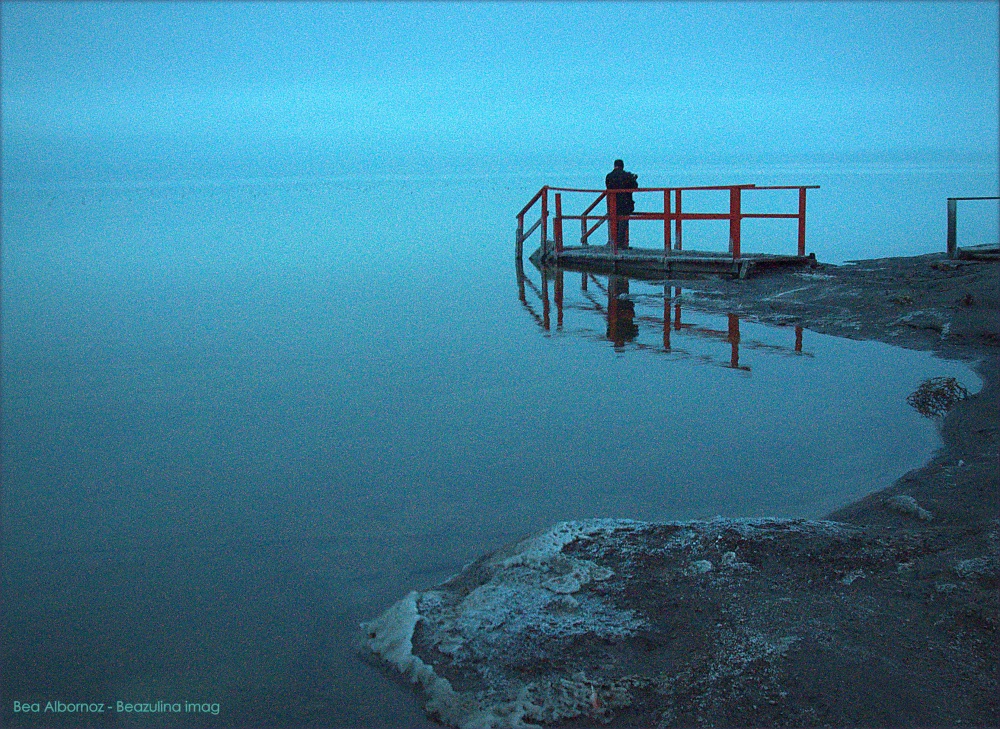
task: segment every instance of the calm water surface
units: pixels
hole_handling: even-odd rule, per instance
[[[134,718],[136,725],[420,726],[426,722],[409,689],[357,658],[356,625],[411,589],[429,587],[481,554],[558,520],[591,517],[682,519],[719,515],[819,517],[923,463],[940,443],[935,426],[908,408],[904,398],[929,376],[954,376],[973,391],[981,384],[968,367],[919,353],[700,313],[688,290],[603,276],[564,275],[561,324],[553,285],[527,263],[522,293],[513,260],[513,215],[540,184],[537,179],[432,180],[229,181],[161,185],[63,186],[5,191],[3,217],[3,707],[5,723],[38,727],[40,719],[11,714],[12,701],[218,702],[218,718]],[[814,234],[829,247],[828,261],[864,255],[859,243],[837,248],[820,215]]]

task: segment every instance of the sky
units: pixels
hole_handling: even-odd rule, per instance
[[[4,169],[7,180],[46,171],[180,174],[221,164],[277,173],[320,168],[331,171],[473,164],[472,160],[513,167],[540,161],[585,160],[656,155],[680,159],[935,154],[997,157],[1000,2],[726,2],[472,3],[6,2],[2,6],[2,108]]]

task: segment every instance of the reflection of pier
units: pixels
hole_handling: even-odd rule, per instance
[[[627,343],[638,349],[651,349],[669,353],[683,350],[675,347],[677,337],[691,337],[730,344],[730,357],[726,367],[746,371],[750,370],[749,366],[740,364],[740,320],[736,314],[727,314],[727,329],[714,329],[682,321],[681,288],[663,284],[662,316],[637,314],[634,301],[629,297],[630,278],[610,273],[604,284],[594,273],[580,273],[581,303],[567,303],[565,295],[565,276],[570,272],[546,267],[541,270],[541,284],[537,285],[525,275],[522,263],[518,261],[516,267],[519,299],[527,312],[544,331],[552,331],[552,303],[556,311],[556,331],[563,331],[566,310],[596,314],[605,320],[606,328],[602,340],[612,342],[616,349],[624,348]],[[793,347],[755,342],[744,343],[744,347],[782,354],[803,354],[803,328],[795,325]],[[662,332],[662,347],[655,347],[635,341],[639,334],[641,324]],[[541,304],[541,314],[528,299],[529,290]],[[550,301],[550,282],[553,293]]]

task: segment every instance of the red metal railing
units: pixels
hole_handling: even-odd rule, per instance
[[[676,187],[668,188],[642,188],[631,190],[608,190],[542,187],[517,215],[518,225],[516,243],[517,256],[521,258],[524,241],[537,229],[541,228],[540,237],[543,254],[548,254],[549,191],[554,192],[555,216],[553,223],[553,241],[557,255],[563,251],[564,243],[562,221],[567,220],[581,220],[581,246],[588,246],[590,236],[607,221],[609,244],[614,255],[618,253],[618,225],[625,220],[644,220],[663,221],[664,254],[682,250],[682,223],[686,220],[729,220],[729,247],[735,261],[742,256],[741,225],[743,219],[796,219],[798,223],[797,254],[805,256],[806,208],[806,191],[820,186],[760,186],[748,185]],[[742,213],[742,201],[744,193],[765,190],[798,190],[798,211],[794,213]],[[682,210],[682,195],[683,191],[729,191],[729,211],[723,213],[686,212]],[[662,211],[650,212],[634,212],[626,216],[616,214],[616,192],[644,193],[662,193]],[[564,215],[562,208],[562,193],[597,193],[597,198],[578,215]],[[539,219],[525,232],[525,216],[539,203],[540,207]],[[607,201],[607,215],[593,215],[594,208],[603,200]]]

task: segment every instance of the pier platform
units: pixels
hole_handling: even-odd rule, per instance
[[[614,251],[610,245],[592,246],[563,247],[561,251],[537,249],[528,259],[539,269],[545,266],[556,266],[564,270],[598,273],[615,273],[645,279],[694,278],[704,275],[732,277],[742,279],[754,273],[777,268],[817,266],[815,255],[744,254],[735,259],[732,254],[694,251],[671,251],[665,254],[662,249],[635,248],[631,247]]]

